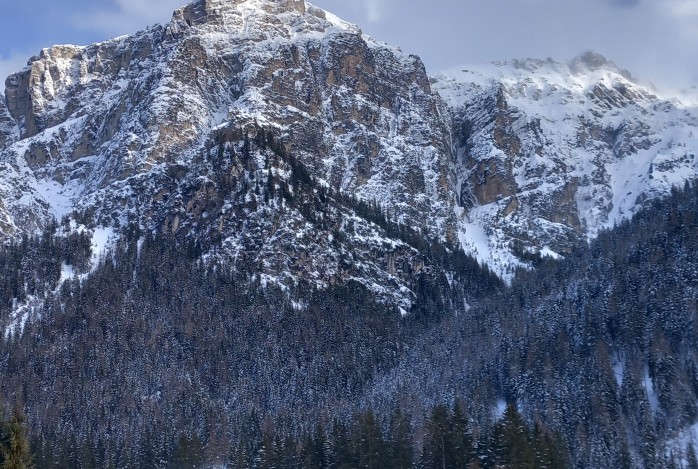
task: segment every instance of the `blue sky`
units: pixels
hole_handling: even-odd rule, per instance
[[[468,64],[527,57],[570,59],[586,50],[595,49],[636,75],[659,85],[688,87],[698,83],[698,0],[356,0],[315,0],[315,4],[361,26],[365,32],[380,40],[399,45],[404,51],[420,55],[430,71]],[[148,25],[169,21],[172,11],[188,0],[21,0],[6,3],[0,17],[0,73],[3,77],[19,68],[42,48],[59,43],[85,44],[136,31]]]

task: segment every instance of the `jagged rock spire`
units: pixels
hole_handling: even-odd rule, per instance
[[[288,12],[306,13],[306,5],[304,0],[196,0],[188,5],[175,11],[174,16],[174,20],[182,20],[190,25],[194,25],[214,21],[220,21],[230,14],[237,14],[243,6],[260,10],[269,14],[276,14]]]

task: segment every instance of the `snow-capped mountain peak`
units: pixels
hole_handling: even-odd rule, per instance
[[[460,199],[464,208],[462,238],[472,252],[506,276],[525,253],[564,254],[580,239],[594,237],[599,231],[631,216],[646,200],[667,194],[671,188],[695,177],[698,170],[696,159],[698,112],[680,101],[660,99],[651,89],[640,84],[628,73],[598,54],[586,53],[567,64],[548,60],[519,60],[473,67],[463,67],[437,75],[432,81],[435,88],[453,110],[455,144],[458,148]]]
[[[182,22],[189,26],[211,25],[220,26],[242,38],[264,39],[275,38],[292,38],[299,34],[315,33],[325,33],[332,29],[354,32],[360,31],[358,27],[342,20],[328,12],[302,0],[199,0],[175,11],[172,26]]]
[[[371,40],[359,28],[303,1],[246,0],[242,1],[197,1],[176,11],[170,24],[86,47],[58,46],[42,51],[26,68],[7,79],[6,106],[5,144],[0,157],[7,167],[0,190],[7,214],[6,237],[40,229],[52,218],[73,214],[81,224],[119,229],[130,223],[220,244],[219,254],[232,264],[252,264],[261,277],[284,285],[305,278],[320,286],[352,277],[374,290],[386,290],[408,309],[410,273],[420,262],[415,253],[345,207],[321,222],[278,199],[280,194],[297,195],[300,189],[291,187],[293,170],[297,161],[320,187],[378,206],[394,220],[440,239],[455,239],[449,175],[452,159],[448,122],[439,98],[432,94],[424,66],[418,58]]]
[[[573,73],[582,75],[591,72],[595,72],[601,70],[609,71],[622,76],[627,79],[633,81],[633,76],[629,71],[621,69],[613,62],[602,55],[594,51],[586,51],[575,58],[570,62],[569,67]]]

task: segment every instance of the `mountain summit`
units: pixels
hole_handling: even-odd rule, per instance
[[[696,177],[698,166],[697,113],[675,101],[664,100],[633,80],[631,76],[597,53],[586,53],[568,64],[547,60],[529,59],[454,70],[435,76],[432,87],[450,104],[455,151],[457,155],[456,180],[462,212],[461,238],[470,251],[505,276],[529,254],[556,256],[568,254],[579,240],[594,238],[601,230],[631,216],[650,199],[667,195],[673,187]]]
[[[190,26],[204,23],[215,22],[222,24],[237,24],[243,26],[240,22],[273,16],[290,13],[304,14],[310,12],[320,19],[325,19],[324,11],[307,4],[302,0],[198,0],[174,12],[174,20],[183,20]]]
[[[352,277],[377,290],[394,291],[404,306],[409,307],[409,273],[422,264],[419,256],[343,206],[326,218],[311,207],[288,206],[296,196],[308,203],[325,190],[377,207],[393,220],[435,239],[455,240],[454,217],[449,175],[453,160],[448,119],[441,100],[433,94],[422,61],[364,36],[359,28],[305,2],[248,0],[239,2],[199,1],[176,11],[170,24],[87,47],[58,46],[43,50],[24,70],[7,78],[6,141],[0,157],[8,169],[3,173],[4,236],[15,237],[44,227],[51,218],[72,214],[78,225],[112,230],[115,234],[131,223],[195,240],[212,247],[232,265],[242,263],[273,282],[290,283],[304,277],[321,286]],[[302,195],[293,171],[313,179],[313,189]]]

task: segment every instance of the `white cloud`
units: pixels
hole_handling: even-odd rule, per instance
[[[669,0],[669,7],[673,14],[679,17],[698,17],[698,3],[695,2],[695,0]]]
[[[147,1],[139,0],[116,0],[112,8],[97,11],[73,17],[73,23],[83,29],[102,32],[108,35],[116,35],[132,33],[145,27],[157,23],[163,23],[168,22],[173,11],[187,3],[187,0],[151,0]]]
[[[694,39],[698,39],[698,3],[694,0],[665,0],[660,7],[663,12],[667,12],[677,24],[682,34],[686,37]]]

